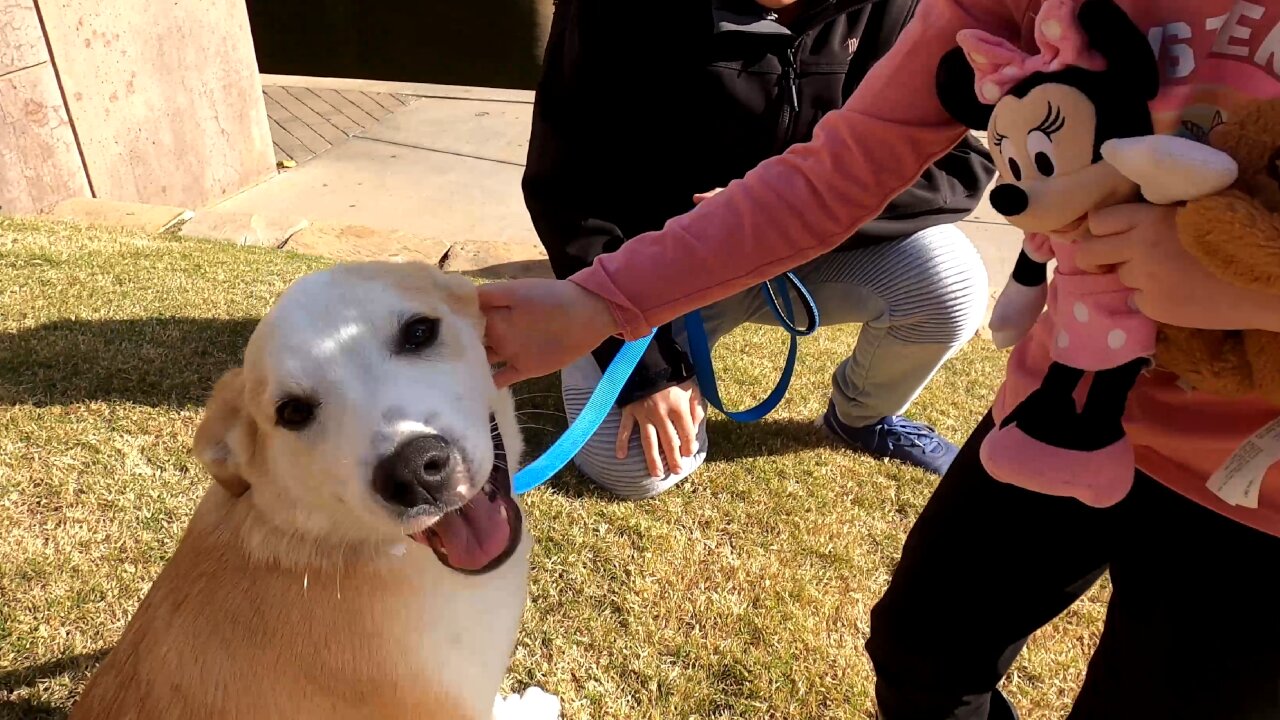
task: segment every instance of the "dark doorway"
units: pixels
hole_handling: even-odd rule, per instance
[[[330,0],[246,0],[260,68],[262,73],[383,80],[524,89],[532,89],[537,82],[544,31],[552,0]]]

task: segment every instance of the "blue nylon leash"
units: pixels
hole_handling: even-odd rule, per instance
[[[712,406],[737,422],[755,422],[770,413],[784,398],[792,377],[798,353],[798,338],[813,334],[820,324],[816,303],[795,274],[787,273],[780,278],[762,284],[761,290],[771,311],[790,338],[788,357],[779,381],[768,397],[753,409],[735,412],[725,410],[719,395],[704,324],[698,310],[685,316],[686,333],[700,391]],[[603,422],[656,333],[656,328],[646,337],[625,343],[606,369],[582,411],[562,435],[539,457],[516,473],[513,479],[513,491],[517,496],[542,485],[566,465],[582,448]],[[804,329],[796,326],[788,286],[795,288],[803,303],[808,322]]]
[[[582,411],[561,436],[539,457],[518,471],[513,478],[513,491],[516,495],[525,493],[546,482],[561,469],[578,453],[600,426],[615,403],[623,387],[656,334],[654,329],[647,337],[625,343],[608,366]]]
[[[685,316],[685,331],[700,392],[709,404],[734,421],[744,423],[759,421],[773,411],[785,396],[793,375],[798,353],[798,338],[813,334],[819,326],[819,314],[814,300],[802,283],[793,273],[788,272],[779,278],[762,284],[761,289],[767,304],[780,325],[790,336],[788,355],[778,382],[772,391],[759,405],[739,412],[726,410],[719,395],[708,338],[700,312],[696,310]],[[787,286],[794,287],[803,303],[808,322],[804,329],[795,326],[793,308]]]

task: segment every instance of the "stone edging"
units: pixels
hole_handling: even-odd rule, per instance
[[[233,213],[211,210],[193,211],[185,208],[87,198],[75,198],[57,204],[46,217],[88,224],[129,228],[149,233],[172,232],[186,237],[216,240],[238,245],[282,249],[343,261],[389,260],[426,262],[451,272],[462,272],[490,279],[533,277],[551,277],[550,266],[539,243],[453,241],[418,236],[401,231],[352,225],[313,223],[302,217]]]
[[[418,97],[532,104],[534,99],[533,91],[508,89],[375,80],[263,74],[261,78],[262,85],[327,89],[331,90],[391,93]]]
[[[56,218],[83,223],[131,228],[150,233],[174,232],[187,237],[217,240],[239,245],[283,249],[340,261],[390,260],[427,262],[450,272],[461,272],[487,279],[508,279],[552,276],[544,250],[536,243],[449,241],[412,235],[403,231],[371,228],[362,226],[312,223],[304,218],[227,213],[215,211],[196,212],[183,208],[82,198],[76,198],[59,204],[48,215]],[[992,288],[990,302],[979,334],[990,339],[988,324],[997,290]]]

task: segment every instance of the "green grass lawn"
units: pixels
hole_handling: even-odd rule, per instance
[[[829,444],[812,424],[825,406],[831,369],[857,337],[853,328],[827,328],[802,344],[802,365],[788,399],[768,420],[746,427],[713,417],[711,459],[700,473],[660,499],[632,505],[602,498],[571,473],[527,498],[529,523],[538,540],[533,560],[531,600],[508,683],[513,690],[535,683],[563,697],[569,719],[870,718],[872,674],[863,650],[869,611],[888,581],[903,538],[935,483],[926,474],[852,455]],[[0,219],[0,718],[62,718],[93,666],[112,645],[171,551],[209,480],[188,454],[204,396],[220,372],[236,364],[255,322],[290,281],[326,262],[292,254],[129,233]],[[1075,693],[1104,611],[1105,588],[1100,588],[1033,639],[1005,686],[1029,719],[1061,718]],[[960,440],[984,412],[998,381],[1004,357],[980,340],[960,353],[922,395],[913,413]],[[786,348],[778,331],[748,327],[716,348],[727,401],[742,406],[770,388]],[[554,379],[517,387],[532,452],[540,450],[563,429]]]

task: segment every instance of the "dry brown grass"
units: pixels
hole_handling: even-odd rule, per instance
[[[904,535],[932,489],[933,480],[918,472],[853,456],[827,444],[811,424],[826,402],[829,368],[850,348],[854,333],[828,328],[803,345],[801,370],[789,398],[768,421],[745,427],[714,419],[712,461],[684,486],[654,501],[629,505],[601,498],[571,474],[527,499],[536,546],[530,605],[509,682],[512,689],[535,683],[563,697],[568,718],[869,718],[872,675],[862,649],[869,610],[887,582]],[[300,256],[130,233],[0,219],[0,718],[61,718],[97,659],[110,647],[171,551],[208,480],[187,455],[201,403],[217,374],[236,362],[255,320],[290,281],[324,263]],[[1105,589],[1099,589],[1035,638],[1005,685],[1029,719],[1065,716],[1102,616]],[[973,343],[951,362],[918,403],[915,414],[960,439],[984,411],[1001,370],[1002,357],[986,343]],[[717,352],[729,401],[742,404],[771,384],[776,367],[758,358],[782,356],[784,346],[777,332],[753,328],[734,334]],[[526,408],[558,412],[554,382],[542,380],[520,389]],[[562,418],[531,412],[529,438],[535,451],[563,428]]]

